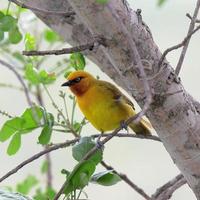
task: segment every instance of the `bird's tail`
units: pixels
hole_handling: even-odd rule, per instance
[[[136,124],[137,123],[130,123],[129,126],[136,134],[147,135],[151,135],[151,131],[150,130],[152,127],[152,125],[147,121],[143,119],[142,118],[140,122]]]

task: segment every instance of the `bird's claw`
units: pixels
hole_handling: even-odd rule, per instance
[[[128,130],[128,127],[126,123],[124,122],[126,121],[121,121],[120,123],[120,127],[123,129]]]

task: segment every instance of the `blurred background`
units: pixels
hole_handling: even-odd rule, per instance
[[[115,138],[105,145],[104,160],[118,171],[127,174],[130,179],[150,195],[159,187],[177,175],[179,171],[176,167],[161,143],[148,140],[133,139],[125,138]],[[160,48],[162,52],[167,48],[172,46],[181,42],[186,35],[190,21],[185,15],[188,13],[192,14],[197,0],[167,0],[163,7],[158,7],[156,0],[128,0],[131,7],[135,10],[139,8],[142,9],[142,15],[145,22],[150,28],[155,41]],[[192,38],[182,69],[180,76],[183,84],[189,93],[198,100],[200,100],[199,86],[195,83],[199,78],[200,71],[199,64],[199,55],[200,35],[198,31]],[[0,143],[0,177],[21,162],[43,149],[37,143],[38,132],[34,131],[32,134],[28,134],[23,137],[22,146],[19,152],[14,156],[8,156],[6,152],[8,142]],[[144,199],[135,192],[125,183],[122,181],[116,185],[109,187],[105,187],[91,184],[85,189],[90,199],[101,200],[103,199],[118,200],[124,199],[129,200],[135,199],[140,200]],[[0,110],[4,110],[14,116],[20,115],[28,105],[25,99],[24,93],[8,88],[0,87]],[[71,147],[65,149],[61,149],[51,153],[53,172],[53,185],[59,190],[65,178],[60,172],[63,168],[71,170],[76,163],[71,156]],[[41,176],[40,169],[42,157],[41,158],[28,165],[0,184],[0,187],[14,185],[21,180],[25,178],[29,173],[38,176],[45,185],[46,181],[45,176]],[[42,29],[46,26],[40,21],[35,21],[34,15],[29,12],[23,15],[20,19],[23,33],[30,31],[36,25]],[[171,199],[176,200],[184,199],[195,200],[193,193],[187,185],[185,185],[176,191]],[[57,104],[63,107],[63,103],[59,97],[60,86],[65,78],[61,76],[54,84],[49,86],[49,90]],[[18,86],[19,84],[12,72],[0,66],[0,82],[12,84]],[[110,79],[97,68],[94,64],[87,60],[86,70],[106,81]],[[172,66],[176,66],[180,53],[180,49],[171,53],[166,57]],[[59,57],[51,56],[47,61],[42,64],[43,68],[52,67],[52,63],[64,57],[64,56]],[[98,133],[89,123],[83,129],[83,135],[89,135]],[[55,133],[53,137],[52,141],[57,142],[64,142],[66,139],[66,135],[62,133]],[[44,93],[44,98],[45,104],[49,111],[55,113],[55,109],[52,106],[48,97]],[[7,1],[0,0],[0,9],[7,8]],[[19,50],[24,50],[24,45],[22,41],[19,45],[12,45]],[[82,115],[77,107],[75,115],[76,119],[81,119]],[[0,114],[0,127],[8,119]],[[9,61],[9,57],[0,52],[0,58]],[[72,107],[70,99],[67,103],[69,111]],[[45,43],[40,49],[46,49]],[[99,166],[98,171],[103,170]],[[65,91],[69,94],[71,92]],[[33,32],[38,30],[32,30]]]

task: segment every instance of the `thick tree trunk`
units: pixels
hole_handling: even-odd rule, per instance
[[[36,13],[44,22],[57,32],[69,43],[73,46],[89,42],[93,36],[101,35],[109,40],[107,47],[101,46],[93,51],[85,51],[84,53],[118,84],[121,86],[133,96],[141,107],[145,104],[143,83],[140,79],[138,71],[134,64],[136,63],[135,56],[132,56],[132,48],[130,43],[130,39],[135,43],[138,52],[146,71],[151,88],[154,93],[153,98],[153,102],[148,111],[147,115],[154,127],[171,157],[182,173],[198,199],[200,199],[200,142],[199,138],[200,134],[200,108],[199,103],[194,101],[192,97],[185,91],[181,83],[169,63],[165,60],[161,66],[157,66],[162,54],[154,42],[149,29],[142,20],[139,12],[135,12],[129,8],[126,0],[110,0],[104,5],[95,3],[95,0],[89,0],[85,1],[81,0],[30,0],[25,2],[32,6],[48,10],[63,11],[75,11],[75,15],[68,17],[57,15],[47,15],[40,13]]]

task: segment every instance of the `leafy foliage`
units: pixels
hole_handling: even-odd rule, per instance
[[[22,182],[17,184],[16,188],[18,192],[26,195],[30,193],[31,189],[37,185],[39,181],[37,180],[35,176],[31,175],[30,175],[28,176],[27,176],[25,180]]]
[[[108,170],[108,171],[101,172],[96,174],[92,176],[92,180],[90,180],[94,183],[95,183],[105,186],[111,186],[119,182],[120,180],[121,182],[121,178],[118,175],[113,173],[112,170]]]
[[[17,23],[17,19],[12,16],[8,14],[4,14],[4,13],[0,11],[0,41],[1,41],[6,37],[4,37],[6,32],[8,32],[8,40],[11,44],[15,44],[19,43],[22,39],[23,37],[20,31],[19,30]]]
[[[70,57],[70,64],[74,69],[79,70],[84,70],[86,64],[85,59],[82,53],[78,52],[76,53],[72,53]]]
[[[53,83],[56,79],[56,77],[54,73],[48,73],[44,70],[38,71],[35,67],[34,69],[33,65],[30,63],[26,65],[25,72],[25,76],[28,81],[32,84],[34,85],[43,84],[49,84]]]
[[[96,146],[96,143],[93,141],[92,141],[91,137],[84,137],[82,138],[81,138],[79,143],[78,144],[73,146],[72,151],[73,156],[75,160],[80,161],[81,161],[86,154],[94,147]],[[100,162],[101,162],[102,158],[102,151],[103,150],[99,149],[97,151],[89,160],[93,161],[96,165]]]
[[[24,113],[19,117],[16,117],[10,120],[6,121],[0,131],[0,141],[3,142],[7,140],[12,136],[13,136],[8,147],[7,152],[10,156],[16,153],[19,149],[21,145],[21,138],[22,134],[30,133],[32,131],[37,128],[41,127],[41,124],[44,123],[41,135],[39,137],[39,141],[43,144],[47,144],[49,141],[51,136],[52,128],[54,121],[52,114],[48,113],[41,107],[36,106],[31,108],[26,109]],[[48,132],[47,130],[46,126],[47,128],[48,126]],[[44,119],[43,121],[41,120]]]

